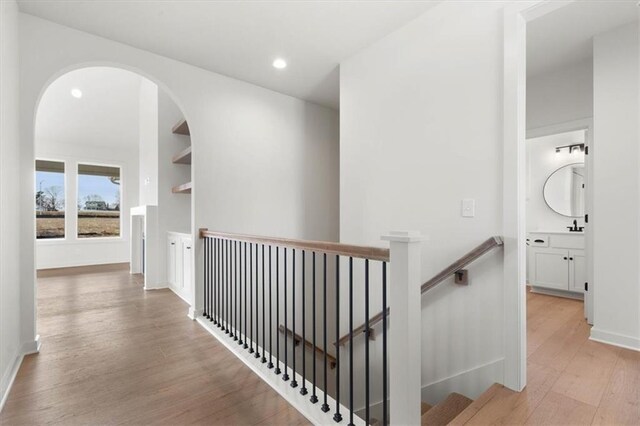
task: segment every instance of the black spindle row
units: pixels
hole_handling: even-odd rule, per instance
[[[327,292],[328,288],[327,253],[321,253],[322,301],[320,316],[318,316],[317,297],[316,252],[311,250],[311,343],[307,342],[307,287],[306,250],[301,250],[301,354],[302,364],[300,374],[296,368],[296,347],[298,338],[296,334],[296,248],[291,249],[291,284],[288,283],[288,247],[283,247],[283,274],[280,269],[280,247],[275,245],[275,274],[273,274],[272,245],[207,236],[204,240],[204,292],[203,315],[240,346],[247,350],[285,381],[291,380],[290,386],[294,388],[299,385],[297,378],[301,377],[300,395],[307,395],[307,357],[306,344],[311,347],[310,403],[319,403],[318,389],[323,390],[324,398],[320,409],[325,412],[330,411],[327,388],[329,384],[328,370],[330,365],[329,354],[323,349],[329,347],[329,338],[340,339],[340,255],[335,255],[335,335],[331,335],[328,326]],[[348,257],[348,383],[342,385],[348,386],[349,425],[354,424],[355,388],[354,345],[358,344],[354,339],[354,266],[353,257]],[[364,421],[369,425],[372,420],[371,415],[370,314],[370,259],[364,259],[364,311],[365,321],[364,340],[364,390]],[[382,387],[381,401],[388,401],[387,276],[387,263],[382,261],[381,293],[382,297]],[[335,352],[335,411],[333,416],[334,422],[341,422],[341,377],[340,347]],[[283,370],[281,370],[280,335],[278,328],[281,302],[283,306],[284,336]],[[322,382],[318,382],[318,362],[316,354],[321,349],[322,355]],[[381,424],[388,424],[388,403],[383,403]],[[289,356],[288,345],[289,335],[293,338],[291,366]],[[317,326],[321,329],[322,348],[318,346]],[[281,278],[284,286],[282,301],[280,297]],[[288,328],[290,316],[292,324],[291,333]],[[288,291],[291,286],[291,301]]]

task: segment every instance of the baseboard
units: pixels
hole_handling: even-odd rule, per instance
[[[458,392],[472,399],[475,399],[488,389],[492,384],[501,382],[504,374],[504,359],[502,358],[455,374],[446,378],[440,379],[425,385],[422,388],[422,401],[426,402],[433,405],[444,399],[452,392]]]
[[[281,375],[276,375],[262,363],[246,350],[242,349],[208,320],[199,315],[195,320],[246,365],[264,381],[283,397],[290,404],[313,424],[318,425],[327,425],[336,424],[332,419],[332,415],[335,411],[336,404],[334,399],[329,396],[326,397],[331,410],[328,414],[321,411],[321,402],[315,404],[309,403],[309,396],[300,396],[300,389],[302,382],[296,389],[290,386],[290,381],[284,382]],[[286,371],[293,376],[292,368],[286,368],[284,363],[280,362],[279,366],[283,373]],[[354,418],[354,426],[365,426],[365,422],[359,418]],[[339,410],[345,418],[349,410],[342,403]],[[324,393],[319,389],[315,392],[320,402],[324,397]],[[310,381],[306,380],[306,389],[311,389],[313,385]],[[296,378],[301,380],[301,376],[296,373]],[[264,353],[265,357],[269,357],[268,351]],[[341,424],[347,424],[344,420]]]
[[[14,361],[10,368],[6,371],[0,382],[0,413],[4,407],[10,391],[22,362],[24,355],[16,353],[14,356]]]
[[[590,338],[588,339],[602,343],[608,344],[619,347],[636,351],[640,351],[640,339],[632,336],[628,336],[610,332],[604,331],[593,327],[591,330]]]
[[[5,372],[0,381],[0,412],[2,411],[21,365],[25,355],[31,354],[39,352],[41,345],[40,340],[40,336],[36,336],[36,339],[32,342],[23,343],[20,350],[15,353],[13,357],[14,360],[10,368]]]
[[[22,343],[21,352],[23,355],[27,355],[37,353],[40,351],[41,347],[41,340],[39,335],[37,335],[34,341]]]
[[[530,292],[534,293],[553,296],[567,298],[584,301],[584,294],[582,293],[573,292],[560,290],[550,289],[538,287],[530,286],[531,288]]]
[[[175,294],[179,297],[190,306],[191,304],[191,302],[182,294],[180,292],[169,285],[168,288]]]

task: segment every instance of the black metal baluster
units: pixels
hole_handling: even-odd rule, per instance
[[[253,260],[253,245],[251,242],[249,245],[249,308],[249,344],[249,353],[254,353],[253,345],[254,341],[253,340],[253,293],[252,289],[253,283],[253,266],[252,268]]]
[[[336,273],[335,277],[336,299],[336,343],[340,338],[340,327],[339,323],[340,315],[340,299],[339,274],[340,260],[339,255],[336,255]],[[333,417],[334,421],[339,422],[342,420],[342,416],[340,413],[340,360],[339,362],[340,355],[340,351],[338,346],[336,346],[336,412]]]
[[[209,242],[209,265],[208,269],[209,275],[209,298],[208,302],[209,306],[208,310],[209,316],[209,321],[214,321],[214,303],[215,277],[214,270],[215,248],[215,239],[210,237]]]
[[[314,404],[318,402],[316,391],[317,387],[316,386],[316,254],[314,251],[312,254],[312,275],[313,273],[312,282],[312,342],[313,346],[312,355],[312,378],[313,386],[312,395],[309,400]]]
[[[289,381],[288,368],[288,334],[289,332],[287,327],[288,323],[287,310],[287,302],[288,304],[287,295],[287,249],[285,246],[284,251],[284,327],[285,331],[284,346],[284,371],[282,379],[285,381]]]
[[[323,339],[324,361],[324,372],[323,370],[324,378],[324,385],[323,389],[324,393],[324,402],[321,408],[322,412],[327,412],[331,409],[328,404],[327,375],[327,353],[328,349],[327,342],[327,254],[323,252],[323,272],[324,270],[323,279]]]
[[[265,321],[265,313],[266,309],[265,298],[265,248],[263,243],[262,245],[262,334],[263,338],[262,353],[262,357],[261,362],[266,363],[267,361],[265,356],[266,344]]]
[[[216,264],[218,252],[218,241],[215,237],[211,243],[212,252],[210,253],[211,259],[211,271],[209,272],[211,280],[211,299],[209,303],[211,307],[211,316],[208,320],[213,321],[214,326],[218,324],[216,320],[216,302],[217,298],[216,291],[216,282],[218,270],[216,268]]]
[[[216,238],[215,243],[215,254],[214,252],[215,259],[215,263],[214,272],[215,280],[214,284],[215,288],[215,294],[214,307],[215,305],[214,313],[215,315],[214,320],[214,324],[220,327],[219,316],[219,268],[220,246],[220,240]]]
[[[225,299],[224,297],[225,305],[225,334],[230,335],[229,310],[229,240],[225,240],[224,244],[225,248],[225,266],[224,264],[225,272]]]
[[[242,288],[243,284],[242,263],[243,259],[242,252],[242,243],[240,240],[238,243],[238,276],[239,280],[238,285],[238,301],[237,299],[238,307],[238,345],[243,345],[244,342],[242,325],[243,321],[242,315],[244,310],[242,303],[242,294],[243,296]]]
[[[244,343],[243,348],[246,349],[248,348],[247,322],[247,244],[248,243],[244,242],[244,303],[243,307],[244,315]]]
[[[350,411],[349,415],[350,417],[349,426],[354,425],[354,386],[353,381],[354,377],[353,350],[353,257],[349,257],[349,262],[349,404]],[[336,346],[338,351],[340,346]]]
[[[386,262],[382,262],[382,267],[382,365],[382,380],[383,400],[382,398],[383,406],[383,418],[382,420],[383,426],[388,424],[388,383],[387,344],[387,299]]]
[[[305,251],[302,249],[302,341],[302,387],[300,391],[301,395],[306,395],[308,392],[306,386],[306,321],[305,314],[306,296],[305,298],[306,293],[305,289],[306,277]]]
[[[273,308],[272,277],[272,273],[271,275],[272,266],[271,245],[269,245],[268,256],[269,266],[268,270],[269,284],[269,361],[267,366],[269,369],[273,368],[272,357],[272,338],[273,312]]]
[[[209,238],[205,236],[204,245],[204,260],[205,258],[204,267],[204,297],[203,316],[208,319],[208,307],[207,303],[208,297],[208,292],[209,278],[208,274],[209,260],[208,256],[209,252]],[[173,244],[175,243],[170,243]],[[175,275],[175,270],[174,273]]]
[[[370,424],[370,339],[369,339],[371,332],[369,324],[369,259],[365,259],[365,333],[365,420],[366,424]]]
[[[255,245],[256,252],[255,255],[255,324],[256,328],[255,331],[256,335],[255,342],[255,357],[256,359],[260,358],[259,343],[259,283],[258,260],[259,248],[257,242]]]
[[[234,287],[233,298],[232,302],[233,310],[233,334],[234,342],[238,340],[237,326],[238,326],[237,318],[238,314],[237,304],[238,296],[238,285],[237,262],[237,241],[233,240],[233,268],[234,280],[233,278]]]
[[[279,307],[280,303],[279,294],[279,247],[276,247],[276,326],[279,327],[279,323],[280,319],[279,314]],[[280,333],[276,331],[276,367],[274,373],[277,375],[281,373],[280,364]]]
[[[296,285],[295,278],[296,278],[295,271],[295,257],[296,252],[295,249],[292,249],[292,335],[293,339],[292,343],[292,378],[291,387],[295,388],[299,385],[296,380],[296,348],[295,333],[296,329],[295,325],[296,321],[295,312],[296,301],[295,294],[295,289]],[[304,345],[304,342],[301,343]]]

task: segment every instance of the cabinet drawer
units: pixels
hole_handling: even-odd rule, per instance
[[[529,235],[527,239],[530,246],[535,247],[548,247],[549,245],[549,237],[546,235],[541,235],[538,234],[534,235]]]
[[[584,235],[578,235],[574,236],[570,235],[551,235],[551,246],[555,248],[572,249],[585,249],[585,242]]]

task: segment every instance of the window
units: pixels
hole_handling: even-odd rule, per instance
[[[35,199],[36,221],[36,238],[39,239],[65,238],[65,162],[41,160],[36,160],[36,178]]]
[[[78,196],[77,200],[78,212],[78,238],[115,237],[120,236],[120,211],[121,183],[121,172],[119,167],[78,164]]]

